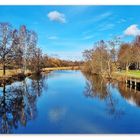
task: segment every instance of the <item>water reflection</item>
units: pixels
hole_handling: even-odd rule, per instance
[[[89,75],[85,75],[87,80],[89,81],[86,81],[86,85],[85,90],[84,92],[85,96],[90,97],[97,97],[101,99],[101,100],[106,98],[107,96],[107,88],[104,80],[100,77],[96,75],[91,76]]]
[[[20,82],[16,82],[10,85],[6,85],[5,81],[3,84],[3,87],[1,87],[0,102],[0,133],[13,133],[14,129],[16,129],[20,126],[22,126],[26,127],[28,121],[31,120],[35,119],[37,115],[37,110],[36,105],[38,97],[41,95],[42,91],[42,87],[46,87],[47,89],[47,86],[43,85],[47,82],[44,82],[44,77],[37,77],[33,76],[35,77],[31,77],[31,79],[27,78],[24,81]]]
[[[94,98],[92,99],[97,98],[105,102],[105,109],[106,111],[109,115],[114,117],[115,118],[120,118],[123,114],[124,116],[124,110],[121,106],[120,104],[119,106],[119,99],[117,98],[116,97],[112,91],[112,89],[116,87],[118,85],[115,83],[111,82],[106,79],[104,79],[97,75],[91,75],[93,76],[86,74],[85,75],[87,80],[84,92],[84,95],[87,97]]]
[[[128,85],[120,83],[119,82],[118,87],[120,92],[123,98],[124,97],[128,102],[128,103],[132,104],[130,105],[139,106],[140,108],[140,91],[138,90],[134,90],[136,89],[130,88]]]
[[[52,122],[56,123],[62,119],[63,119],[64,115],[65,117],[66,112],[66,108],[62,108],[56,107],[52,109],[48,112],[49,121],[50,120]]]
[[[100,77],[96,75],[92,76],[88,75],[82,75],[81,72],[69,71],[68,72],[62,71],[54,71],[47,76],[43,75],[42,77],[34,76],[27,78],[23,81],[19,82],[15,82],[10,85],[3,84],[3,87],[0,87],[0,133],[13,133],[48,134],[62,134],[66,133],[70,134],[93,133],[135,133],[140,132],[139,124],[140,108],[140,95],[139,91],[136,91],[131,88],[131,89],[124,84],[113,81],[109,81]],[[46,83],[48,82],[49,88],[48,88]]]

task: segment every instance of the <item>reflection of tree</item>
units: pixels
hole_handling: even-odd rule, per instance
[[[89,80],[86,82],[85,93],[84,91],[85,96],[94,97],[99,97],[101,99],[105,99],[107,97],[106,86],[105,81],[100,77],[96,75],[91,76],[87,75],[86,74],[86,78]]]
[[[17,128],[18,118],[19,120],[20,109],[24,108],[23,107],[22,97],[19,93],[19,95],[16,95],[17,93],[15,95],[10,92],[10,93],[6,91],[6,86],[4,81],[3,91],[3,95],[1,95],[0,100],[0,125],[1,123],[0,132],[3,133],[11,133],[11,131],[13,127]]]
[[[46,77],[47,79],[46,75],[33,75],[35,76],[31,77],[32,81],[32,90],[38,95],[36,96],[40,96],[42,92],[42,87],[47,90],[47,86],[44,81],[45,81]]]
[[[97,75],[91,75],[93,76],[85,74],[86,77],[88,81],[87,80],[86,85],[84,93],[85,96],[95,98],[93,97],[97,97],[101,100],[104,100],[106,104],[106,112],[107,110],[108,114],[113,115],[116,119],[116,117],[120,117],[124,112],[123,112],[122,108],[120,108],[118,104],[119,104],[117,98],[113,96],[112,92],[111,91],[111,90],[114,86],[114,84],[109,81],[106,80]]]
[[[108,97],[106,101],[107,107],[106,109],[109,114],[112,115],[116,118],[120,118],[124,113],[123,109],[121,109],[123,108],[118,106],[119,103],[117,98],[113,97],[111,90],[111,89],[113,85],[112,83],[108,82],[107,87],[107,91]]]
[[[6,86],[5,81],[2,88],[2,93],[0,97],[0,133],[12,133],[14,129],[17,129],[19,125],[26,126],[27,122],[35,118],[37,114],[37,110],[36,105],[38,95],[41,95],[43,85],[43,78],[39,78],[41,79],[35,79],[30,81],[29,79],[25,79],[25,80],[21,82],[17,82],[9,86]],[[41,82],[42,84],[40,84]]]
[[[122,97],[123,95],[123,97],[134,105],[134,104],[140,107],[140,91],[134,89],[129,87],[126,86],[128,85],[121,83],[119,83],[118,86],[119,90],[121,94]]]

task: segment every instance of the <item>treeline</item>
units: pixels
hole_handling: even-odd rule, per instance
[[[45,55],[44,58],[44,67],[61,67],[76,66],[81,66],[83,63],[83,61],[78,61],[64,60],[57,58],[51,57],[47,55]]]
[[[140,70],[140,35],[139,37],[138,35],[132,43],[124,43],[120,45],[120,48],[118,54],[118,61],[120,65],[120,69],[127,69],[125,70],[133,69]]]
[[[122,42],[120,38],[114,38],[114,39],[110,41],[106,41],[102,40],[94,44],[93,48],[89,50],[85,50],[83,53],[83,55],[85,59],[84,68],[83,70],[88,73],[95,74],[99,74],[103,76],[108,76],[110,79],[112,76],[113,71],[124,70],[128,71],[130,69],[135,69],[139,70],[140,68],[140,36],[137,36],[132,42],[128,43],[126,43]]]
[[[4,70],[3,71],[3,75],[7,74],[6,73],[6,69],[19,69],[22,71],[20,72],[26,74],[26,70],[29,70],[33,72],[34,73],[38,74],[40,73],[42,68],[49,67],[68,66],[72,66],[79,65],[79,62],[75,61],[67,61],[49,57],[45,54],[43,54],[41,49],[38,45],[37,43],[38,41],[38,36],[36,32],[32,30],[26,29],[28,28],[24,25],[22,25],[17,29],[13,28],[11,24],[7,23],[0,23],[0,69]]]

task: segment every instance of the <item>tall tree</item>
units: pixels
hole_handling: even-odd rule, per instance
[[[6,65],[10,63],[10,54],[12,50],[12,29],[10,24],[8,23],[0,23],[0,58],[3,69],[3,75],[7,74],[6,73]]]
[[[130,66],[134,63],[134,57],[133,50],[132,49],[133,45],[128,43],[123,43],[125,44],[121,44],[118,55],[118,60],[120,64],[120,67],[125,67],[127,73],[127,71],[128,71]]]

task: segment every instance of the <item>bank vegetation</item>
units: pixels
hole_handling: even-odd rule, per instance
[[[25,25],[21,25],[18,29],[14,28],[13,27],[10,23],[0,23],[0,78],[19,75],[25,76],[33,73],[35,74],[39,74],[43,71],[41,70],[48,67],[54,68],[65,67],[73,67],[81,65],[82,62],[66,60],[58,59],[60,58],[55,58],[51,57],[44,53],[42,51],[40,46],[38,46],[38,36],[36,32],[27,28]]]
[[[97,74],[103,77],[113,78],[116,74],[119,76],[126,76],[126,77],[130,75],[130,70],[133,70],[133,75],[135,75],[135,71],[137,73],[139,73],[140,69],[140,36],[138,36],[131,42],[123,42],[122,43],[121,38],[117,37],[110,41],[106,41],[102,40],[94,44],[93,48],[89,50],[85,50],[83,53],[83,54],[85,61],[83,69],[84,72],[91,74]]]

